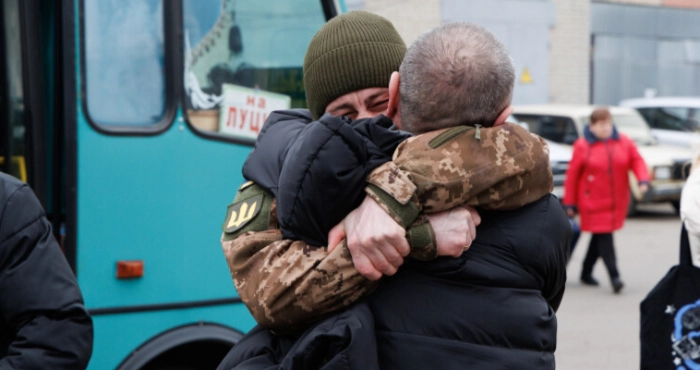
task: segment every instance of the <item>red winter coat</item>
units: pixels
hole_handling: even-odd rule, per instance
[[[632,140],[613,129],[613,134],[611,138],[606,140],[598,140],[586,126],[583,138],[579,138],[574,144],[574,152],[566,174],[565,188],[563,205],[577,208],[580,215],[581,230],[597,233],[609,233],[621,228],[625,220],[630,199],[630,193],[628,171],[632,170],[640,183],[649,182],[650,177],[645,163]]]

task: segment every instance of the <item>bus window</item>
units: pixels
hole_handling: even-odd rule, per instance
[[[196,129],[252,143],[269,113],[273,110],[305,107],[302,68],[305,53],[312,36],[326,22],[321,2],[317,0],[215,1],[183,0],[185,65],[184,80],[186,94],[185,105],[188,120]]]
[[[88,115],[93,123],[108,130],[117,126],[147,127],[156,125],[164,118],[166,102],[164,60],[164,43],[163,0],[84,0],[84,43],[86,100]]]
[[[0,61],[0,171],[8,173],[26,182],[28,181],[27,174],[27,159],[25,115],[22,62],[22,56],[19,18],[19,5],[18,0],[8,0],[0,2],[0,49],[3,56]]]

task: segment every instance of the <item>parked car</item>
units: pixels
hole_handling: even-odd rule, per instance
[[[685,182],[683,174],[684,166],[691,157],[690,149],[676,146],[659,145],[652,135],[649,127],[642,116],[635,109],[620,107],[610,107],[614,123],[618,130],[635,141],[641,154],[649,168],[652,179],[649,191],[642,195],[638,188],[637,180],[630,171],[630,182],[632,198],[630,204],[629,214],[633,214],[636,209],[636,205],[640,203],[649,203],[670,202],[678,211],[681,191]],[[519,122],[527,124],[530,130],[548,140],[569,146],[573,144],[575,140],[582,136],[584,127],[589,123],[591,114],[595,106],[583,105],[533,105],[529,106],[516,106],[513,114]]]
[[[693,142],[700,142],[700,98],[678,97],[661,97],[657,98],[648,98],[628,99],[620,102],[621,106],[636,108],[642,115],[650,126],[652,133],[661,145],[662,144],[691,147]]]
[[[571,146],[561,144],[545,139],[549,147],[550,164],[552,169],[554,188],[552,192],[555,195],[560,199],[562,199],[565,179],[567,169],[573,153],[573,150]]]
[[[560,199],[563,197],[563,188],[567,169],[573,153],[573,149],[567,145],[560,144],[544,138],[549,148],[550,165],[552,169],[553,177],[553,183],[554,187],[552,193]],[[511,115],[506,121],[516,123],[529,130],[529,126],[527,123],[521,122],[515,117]]]

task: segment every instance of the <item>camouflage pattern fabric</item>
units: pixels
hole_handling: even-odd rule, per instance
[[[491,210],[512,210],[533,202],[552,191],[553,181],[549,158],[549,148],[542,138],[515,124],[506,123],[496,127],[476,129],[465,126],[433,131],[407,139],[396,150],[393,160],[375,169],[368,177],[368,182],[379,188],[401,203],[411,198],[425,213],[444,211],[464,204]],[[383,203],[383,208],[391,214],[396,213],[394,208]],[[381,203],[381,199],[368,187],[368,194]],[[405,177],[411,180],[410,186],[405,185]]]
[[[302,241],[283,240],[276,223],[275,203],[273,200],[270,211],[270,229],[263,231],[248,231],[231,240],[223,233],[221,241],[222,246],[234,283],[239,295],[253,316],[260,325],[278,334],[284,334],[301,329],[324,315],[347,307],[372,291],[377,287],[378,282],[367,280],[355,270],[349,250],[344,241],[329,254],[326,247],[317,247],[311,246]]]

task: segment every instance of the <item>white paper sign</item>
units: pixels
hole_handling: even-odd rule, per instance
[[[220,111],[219,132],[241,138],[256,139],[264,123],[271,112],[277,110],[289,109],[291,105],[291,99],[289,96],[230,84],[223,84],[222,89],[223,100]]]

